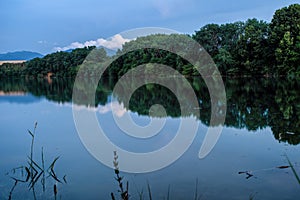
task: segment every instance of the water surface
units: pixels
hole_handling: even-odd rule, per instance
[[[80,102],[72,102],[72,81],[55,79],[50,83],[45,80],[32,80],[13,79],[0,81],[0,110],[2,114],[0,118],[0,199],[9,199],[10,192],[15,182],[11,177],[22,177],[21,171],[13,173],[12,169],[26,165],[30,151],[31,137],[26,130],[34,130],[34,122],[38,123],[35,136],[34,158],[37,162],[41,162],[41,149],[44,148],[45,165],[49,166],[55,157],[60,156],[55,165],[55,172],[60,179],[65,176],[66,182],[59,183],[50,177],[46,178],[45,192],[39,179],[35,186],[36,199],[54,199],[53,185],[57,184],[57,199],[110,199],[111,192],[118,196],[118,185],[114,177],[114,170],[97,161],[87,150],[81,142],[76,130],[72,113],[72,103],[79,109],[85,109],[96,113],[100,124],[108,135],[107,136],[115,144],[129,151],[140,152],[146,152],[161,148],[169,142],[175,135],[181,119],[193,116],[182,116],[172,93],[162,86],[141,87],[132,97],[129,108],[122,107],[122,93],[116,97],[111,95],[114,82],[103,80],[99,83],[98,92],[96,96],[96,105],[88,107]],[[199,100],[200,116],[197,120],[199,127],[196,137],[192,144],[182,157],[168,167],[154,172],[141,174],[121,173],[125,181],[129,181],[129,192],[131,199],[139,199],[139,194],[144,194],[144,200],[148,198],[147,181],[150,185],[153,199],[166,199],[169,186],[170,190],[170,199],[194,199],[196,192],[203,199],[248,199],[252,196],[256,199],[297,199],[300,195],[300,186],[290,168],[280,169],[276,167],[289,165],[285,156],[287,154],[299,175],[300,173],[299,157],[300,153],[300,142],[299,123],[300,109],[299,82],[293,80],[287,81],[268,79],[224,79],[227,97],[227,112],[225,124],[222,134],[217,144],[211,153],[203,159],[198,158],[199,149],[203,141],[210,120],[210,102],[206,87],[200,79],[196,77],[191,82]],[[165,126],[159,134],[147,140],[135,139],[123,133],[115,124],[111,110],[112,105],[119,108],[120,116],[127,111],[136,123],[142,126],[147,125],[153,116],[149,116],[149,108],[154,104],[162,104],[165,108],[167,113]],[[32,190],[28,189],[28,183],[18,183],[11,195],[11,199],[34,199]],[[242,171],[251,171],[252,176],[247,179],[247,174],[237,174]]]

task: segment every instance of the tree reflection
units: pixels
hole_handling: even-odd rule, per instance
[[[240,129],[244,128],[250,131],[254,131],[268,127],[270,127],[276,139],[280,141],[295,145],[300,143],[300,134],[299,130],[300,124],[300,107],[299,80],[292,79],[254,78],[228,78],[224,77],[224,82],[226,90],[227,102],[227,110],[225,126],[232,127]],[[72,96],[74,79],[52,79],[50,83],[47,79],[12,79],[0,79],[0,88],[1,94],[12,92],[21,92],[30,93],[38,97],[44,97],[51,101],[62,103],[67,102],[72,102]],[[152,105],[157,104],[163,105],[168,116],[175,118],[182,116],[178,101],[175,96],[170,90],[163,86],[154,84],[148,84],[137,89],[130,98],[129,105],[126,109],[136,112],[140,115],[149,115],[149,110]],[[82,95],[73,102],[76,104],[93,106],[104,105],[110,102],[112,91],[117,81],[116,79],[106,77],[99,81],[95,97],[95,105],[88,105],[90,96],[87,92],[86,88],[93,83],[95,84],[97,80],[82,78],[81,84],[77,86],[76,90],[80,90]],[[206,86],[202,78],[198,77],[189,78],[189,82],[198,98],[199,108],[189,108],[190,115],[194,115],[195,109],[200,111],[200,115],[199,119],[203,123],[208,126],[210,121],[211,109],[210,95]],[[131,85],[124,85],[124,90],[113,97],[120,103],[123,103],[126,93],[126,88]],[[177,89],[184,90],[184,86],[178,85]],[[187,109],[189,104],[188,99],[186,99],[186,107]]]

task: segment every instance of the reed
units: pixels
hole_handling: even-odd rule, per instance
[[[128,200],[129,198],[129,192],[128,188],[129,184],[127,180],[126,185],[126,189],[124,189],[123,182],[124,177],[120,175],[119,165],[117,152],[115,150],[114,153],[114,157],[113,161],[115,176],[116,174],[115,179],[118,183],[118,191],[122,200]],[[201,199],[202,195],[199,195],[198,192],[198,177],[196,180],[195,189],[194,200],[198,200]],[[152,194],[151,187],[149,182],[147,179],[147,187],[148,195],[148,199],[151,200],[153,199]],[[168,186],[166,199],[169,200],[170,200],[171,189],[171,185],[169,184]],[[144,198],[144,194],[142,189],[140,193],[137,189],[138,196],[140,200],[143,200]],[[111,192],[110,195],[112,200],[116,200],[116,198],[113,192]],[[165,195],[164,198],[162,199],[165,199]]]
[[[292,163],[286,153],[285,156],[292,170],[293,174],[297,181],[300,186],[300,180],[299,176],[296,171],[293,164]]]
[[[168,200],[170,199],[170,183],[168,186],[167,199]]]
[[[54,169],[56,163],[59,158],[59,156],[54,159],[48,168],[46,172],[45,167],[45,161],[44,150],[42,146],[41,155],[41,163],[34,159],[34,148],[37,125],[37,122],[35,122],[33,131],[28,130],[29,135],[30,133],[31,138],[30,153],[28,157],[27,165],[11,169],[12,175],[9,176],[15,181],[15,182],[9,194],[9,200],[12,199],[12,196],[15,189],[18,183],[27,183],[29,191],[31,190],[33,194],[33,199],[36,199],[36,195],[35,188],[36,184],[40,181],[42,188],[43,192],[45,192],[46,184],[46,174],[47,172],[48,176],[47,178],[51,177],[54,180],[59,183],[62,183],[61,179],[59,179]],[[56,199],[57,193],[57,186],[55,182],[54,186],[54,190],[53,191],[55,199]],[[21,177],[16,177],[15,175],[17,170],[21,170]],[[66,174],[63,178],[65,184],[66,182],[67,184],[66,178]]]
[[[249,199],[250,200],[254,200],[255,197],[257,193],[253,193],[255,194],[250,194]]]
[[[127,180],[126,184],[126,188],[124,190],[123,182],[123,178],[125,177],[120,176],[119,166],[118,161],[118,156],[116,151],[114,151],[114,158],[113,162],[115,170],[114,168],[114,171],[116,176],[115,179],[118,183],[120,195],[122,200],[128,200],[129,198],[129,184]],[[113,193],[111,193],[111,196],[112,200],[116,199],[115,198]]]
[[[149,198],[149,200],[152,200],[152,197],[150,185],[148,181],[147,182],[147,187]]]

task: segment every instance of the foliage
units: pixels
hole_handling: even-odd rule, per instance
[[[75,49],[70,52],[57,52],[49,54],[42,58],[35,58],[25,63],[18,64],[6,63],[0,66],[0,77],[10,77],[14,76],[19,77],[19,76],[34,77],[43,77],[49,75],[59,77],[73,77],[77,74],[78,68],[82,63],[87,56],[95,47],[87,47]]]
[[[1,65],[0,66],[0,77],[14,77],[12,76],[18,77],[20,74],[25,68],[25,63],[5,63]]]
[[[54,182],[53,187],[54,199],[57,199],[57,183],[63,183],[62,180],[67,183],[66,179],[66,175],[60,180],[57,175],[54,169],[56,163],[59,158],[60,157],[56,157],[49,166],[49,167],[46,171],[45,165],[45,161],[43,147],[41,153],[41,164],[34,158],[34,143],[36,134],[37,122],[35,122],[33,131],[28,130],[28,132],[31,137],[30,156],[29,154],[27,164],[13,169],[5,175],[9,175],[12,180],[14,180],[14,184],[10,191],[8,199],[11,200],[16,187],[17,187],[18,183],[24,184],[28,185],[28,191],[32,191],[33,199],[36,200],[37,198],[37,194],[36,190],[38,184],[40,181],[42,188],[44,194],[46,191],[46,179],[51,178]]]
[[[26,68],[24,71],[25,74],[31,76],[36,76],[40,75],[45,76],[49,74],[49,73],[53,75],[54,76],[71,77],[77,74],[77,66],[81,65],[84,60],[86,57],[95,47],[86,47],[84,48],[80,48],[72,50],[74,51],[68,52],[63,52],[63,51],[50,54],[49,54],[42,58],[36,58],[26,63]]]
[[[285,7],[276,11],[270,24],[270,34],[271,32],[270,41],[270,46],[272,49],[272,59],[279,68],[278,73],[285,75],[295,75],[299,76],[300,50],[300,4],[294,4],[287,7]]]
[[[213,58],[222,74],[245,75],[262,75],[271,74],[275,76],[283,75],[294,76],[299,76],[300,50],[300,4],[294,4],[276,11],[270,24],[266,22],[255,19],[250,19],[245,22],[238,22],[221,25],[213,24],[209,24],[203,27],[192,36],[197,41],[202,45]]]
[[[270,24],[256,19],[249,19],[244,22],[238,22],[223,24],[207,24],[194,33],[191,37],[199,43],[209,54],[215,62],[219,69],[222,75],[233,75],[237,76],[252,75],[264,75],[298,77],[300,76],[300,4],[295,4],[282,8],[276,11]],[[176,50],[186,42],[181,35],[172,35],[168,36],[161,34],[157,34],[144,37],[140,37],[124,44],[122,50],[118,50],[116,56],[120,56],[108,67],[110,68],[104,72],[106,76],[120,77],[129,70],[137,66],[148,63],[155,63],[164,64],[172,67],[184,75],[189,76],[199,75],[192,65],[187,61],[178,55],[164,50],[160,48],[165,46]],[[58,52],[47,55],[42,58],[36,58],[23,64],[5,64],[0,67],[0,77],[15,76],[17,75],[39,77],[49,76],[64,77],[76,77],[79,67],[87,56],[89,61],[98,61],[95,63],[100,63],[109,60],[104,49],[93,50],[96,47],[86,47],[81,49],[76,49],[70,52]],[[87,62],[83,76],[96,76],[101,66],[92,62]],[[174,39],[182,42],[173,43]],[[153,48],[143,48],[150,45]],[[89,55],[91,51],[95,55]],[[114,55],[111,60],[115,58]]]

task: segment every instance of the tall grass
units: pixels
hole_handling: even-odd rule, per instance
[[[113,162],[115,170],[114,168],[114,171],[116,176],[115,179],[118,183],[120,195],[122,200],[128,200],[129,198],[129,184],[127,180],[126,184],[126,188],[124,188],[123,182],[123,178],[125,177],[120,176],[119,166],[118,161],[118,156],[116,151],[114,151],[114,158]],[[111,193],[111,196],[112,200],[115,200],[115,197],[113,193]]]
[[[117,152],[114,151],[114,158],[113,163],[114,165],[115,179],[118,183],[118,191],[122,200],[128,200],[130,196],[129,193],[128,186],[129,184],[127,180],[126,184],[126,189],[124,189],[123,182],[124,177],[122,176],[120,176],[120,172],[119,168],[118,157]],[[195,189],[194,200],[198,200],[201,199],[202,195],[199,195],[198,192],[198,179],[197,177],[196,182]],[[146,185],[148,194],[148,199],[151,200],[153,199],[151,188],[151,186],[148,180]],[[169,183],[167,191],[167,196],[162,199],[165,199],[170,200],[171,190],[171,186]],[[143,190],[140,191],[142,192],[136,191],[138,192],[138,196],[140,200],[143,200],[144,198]],[[113,192],[111,192],[111,198],[112,200],[116,200],[116,198]]]
[[[46,174],[48,174],[48,179],[49,177],[56,182],[60,183],[62,183],[62,182],[58,177],[54,169],[56,163],[59,158],[60,157],[56,157],[53,161],[48,168],[48,170],[45,170],[45,163],[44,150],[42,146],[41,155],[41,164],[36,160],[34,158],[34,148],[37,125],[37,122],[35,122],[33,131],[28,130],[29,135],[30,133],[31,138],[30,153],[28,157],[27,165],[24,165],[20,167],[15,168],[11,170],[12,174],[10,176],[15,182],[9,194],[9,195],[8,199],[11,200],[15,189],[18,183],[27,183],[28,185],[28,191],[32,191],[33,199],[36,200],[36,196],[35,187],[38,182],[40,182],[41,183],[43,192],[45,192],[46,184]],[[55,182],[53,191],[55,199],[56,199],[57,193],[57,186]],[[21,170],[21,177],[16,175],[17,170]],[[67,183],[66,180],[66,174],[63,178],[64,182]]]
[[[148,181],[147,182],[147,187],[149,198],[149,200],[152,200],[152,197],[150,185]]]
[[[292,170],[293,174],[297,181],[300,186],[300,179],[294,167],[294,166],[287,155],[286,153],[285,156]]]
[[[170,198],[170,183],[168,186],[167,196],[167,200],[171,199]]]

